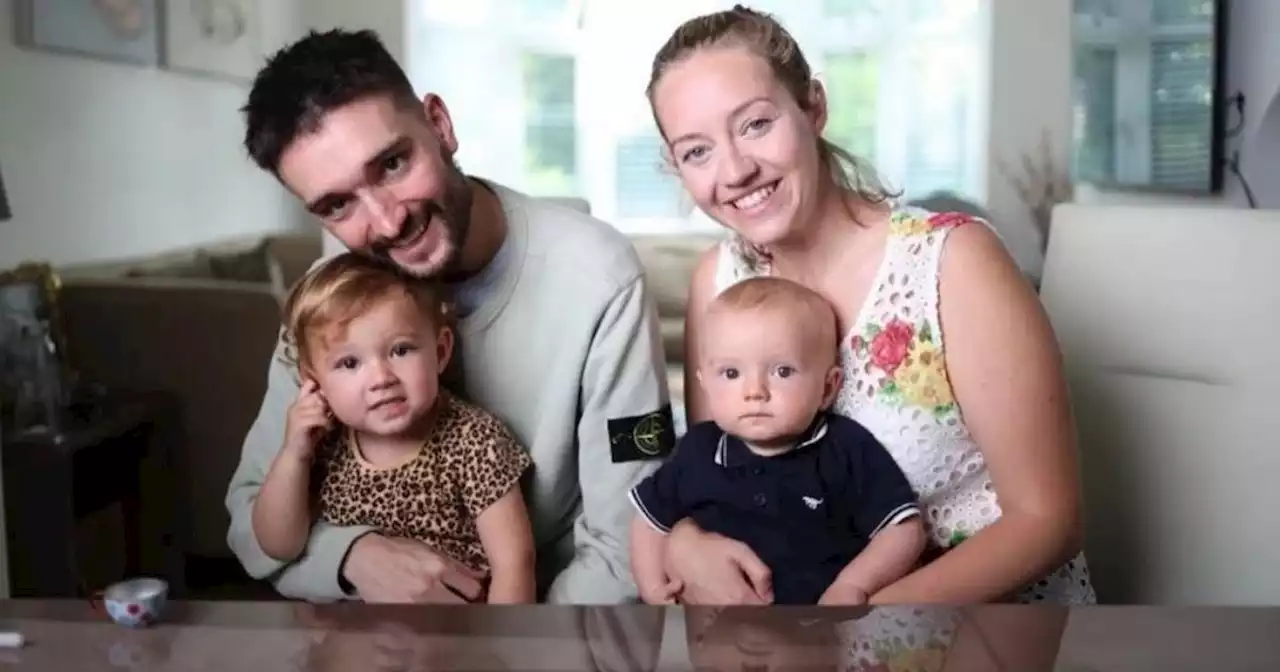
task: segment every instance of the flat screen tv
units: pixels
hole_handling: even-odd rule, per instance
[[[1226,0],[1073,0],[1072,172],[1076,181],[1103,187],[1186,193],[1210,193],[1222,189],[1224,122],[1229,105],[1224,88],[1226,33]]]

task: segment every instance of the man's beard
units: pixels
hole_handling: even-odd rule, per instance
[[[431,269],[428,274],[448,280],[459,274],[463,251],[470,228],[473,196],[469,182],[457,163],[449,156],[443,154],[442,158],[448,173],[445,192],[438,200],[424,200],[416,211],[409,211],[396,238],[375,240],[370,246],[370,254],[399,266],[392,256],[394,249],[419,237],[435,218],[437,225],[445,227],[441,243],[449,247],[449,257],[443,260],[439,268]],[[404,271],[417,274],[413,269],[402,267]]]

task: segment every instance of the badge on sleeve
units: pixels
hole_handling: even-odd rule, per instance
[[[670,454],[675,444],[675,427],[672,409],[669,404],[652,412],[637,416],[609,419],[607,425],[610,441],[612,462],[617,463],[645,460],[664,457]]]

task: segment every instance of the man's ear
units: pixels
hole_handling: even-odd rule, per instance
[[[452,358],[454,349],[455,341],[453,330],[447,326],[440,329],[437,334],[436,345],[438,361],[437,371],[438,375],[443,375],[449,364]]]
[[[828,371],[824,380],[824,391],[822,405],[822,409],[829,409],[833,404],[841,389],[843,382],[843,371],[842,367],[838,365],[834,365]]]
[[[458,141],[450,114],[442,98],[435,93],[427,93],[422,100],[425,117],[441,145],[447,152],[449,156],[456,154],[458,147]]]

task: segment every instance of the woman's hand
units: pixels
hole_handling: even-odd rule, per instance
[[[869,596],[866,591],[850,583],[838,580],[826,589],[819,600],[818,605],[860,606],[868,604]]]
[[[680,600],[682,604],[711,605],[759,605],[773,603],[771,571],[746,544],[712,533],[703,532],[691,521],[686,519],[675,526],[668,538],[666,563],[668,576],[682,585]]]

